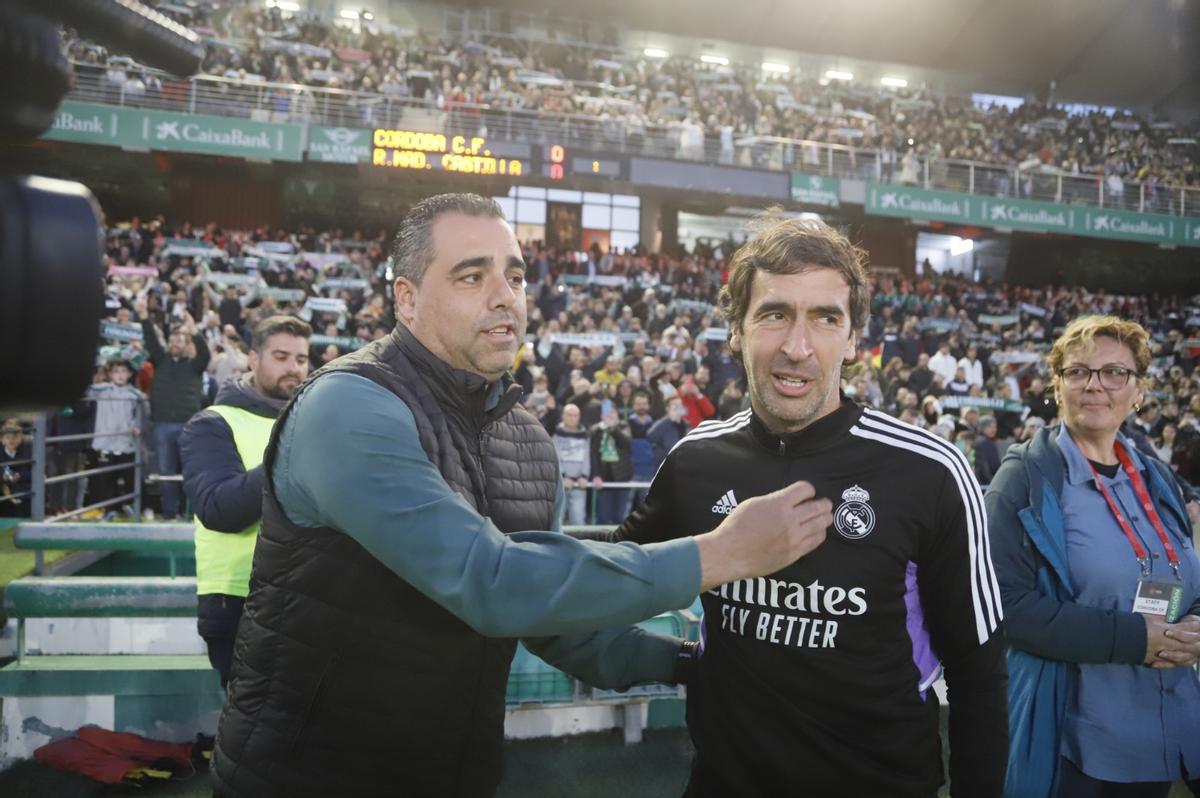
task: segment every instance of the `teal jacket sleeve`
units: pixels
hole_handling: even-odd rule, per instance
[[[699,549],[691,538],[644,546],[581,541],[553,531],[524,531],[505,536],[450,488],[420,446],[411,412],[399,398],[361,376],[334,373],[316,381],[297,399],[283,427],[272,475],[277,497],[288,517],[298,525],[331,527],[349,535],[395,573],[481,634],[498,637],[537,637],[598,630],[632,623],[689,603],[698,592],[700,577]]]
[[[673,681],[682,639],[658,635],[630,625],[605,630],[552,637],[526,638],[522,641],[530,651],[552,665],[597,688],[623,690],[638,684]],[[560,530],[565,499],[560,482],[556,500],[554,530]]]
[[[672,682],[682,639],[657,635],[636,627],[628,626],[597,632],[542,638],[527,638],[522,641],[529,650],[550,664],[598,688],[623,690],[635,685],[654,682]]]
[[[595,687],[622,690],[639,684],[672,681],[682,640],[650,633],[636,627],[625,626],[601,631],[539,638],[527,638],[522,641],[530,651],[552,665]],[[565,500],[561,479],[558,484],[552,529],[561,532]]]

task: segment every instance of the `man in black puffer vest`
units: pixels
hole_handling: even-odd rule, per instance
[[[236,642],[228,699],[220,720],[211,769],[218,795],[241,798],[367,796],[490,796],[501,779],[505,687],[516,637],[545,659],[600,686],[622,688],[644,681],[670,681],[692,652],[682,641],[648,634],[627,625],[690,602],[697,592],[733,580],[772,572],[818,546],[831,519],[829,504],[803,483],[742,505],[714,532],[647,547],[576,540],[558,532],[563,497],[553,445],[538,421],[518,404],[520,390],[507,374],[525,330],[524,262],[510,228],[495,202],[473,195],[443,195],[420,202],[405,218],[393,252],[398,325],[393,334],[314,373],[280,415],[264,458],[265,497],[249,592]]]

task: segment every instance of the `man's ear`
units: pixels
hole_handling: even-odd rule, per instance
[[[732,352],[741,353],[741,347],[742,345],[740,332],[736,329],[730,329],[728,336],[728,344]]]
[[[418,287],[405,277],[397,277],[394,281],[393,289],[395,304],[396,317],[407,325],[411,323],[416,315],[416,303]]]

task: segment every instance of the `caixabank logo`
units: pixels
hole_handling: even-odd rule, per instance
[[[269,153],[277,148],[266,130],[248,132],[238,127],[230,127],[223,129],[201,123],[176,120],[158,122],[154,127],[156,143],[174,141],[263,151]]]

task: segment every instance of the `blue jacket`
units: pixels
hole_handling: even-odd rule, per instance
[[[667,416],[663,416],[654,423],[646,433],[646,438],[652,446],[653,460],[653,468],[656,472],[669,452],[690,429],[686,421],[674,422]]]
[[[633,479],[637,481],[650,481],[653,477],[658,465],[662,461],[656,459],[653,444],[647,436],[649,431],[656,422],[652,417],[647,417],[645,424],[637,416],[631,413],[628,418],[628,422],[631,435],[631,453],[633,469]]]
[[[1060,755],[1059,739],[1070,683],[1077,672],[1074,663],[1141,663],[1145,656],[1146,628],[1141,616],[1075,604],[1066,556],[1066,540],[1061,499],[1067,466],[1055,440],[1061,428],[1043,428],[1030,442],[1010,447],[985,496],[994,566],[1000,583],[1008,644],[1010,749],[1005,798],[1047,798],[1055,793]],[[1160,512],[1177,514],[1182,529],[1191,529],[1183,499],[1168,467],[1153,458],[1142,458],[1147,466],[1148,488]]]

